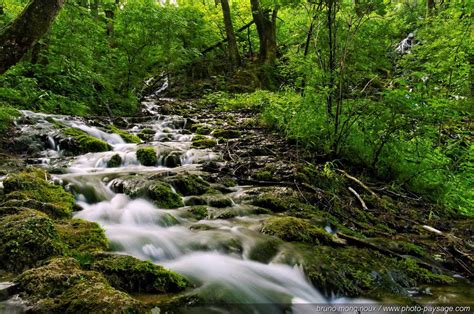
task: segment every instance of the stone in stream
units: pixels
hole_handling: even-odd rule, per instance
[[[118,154],[114,154],[107,162],[107,167],[111,168],[118,167],[122,164],[122,159],[120,155]]]
[[[156,166],[158,162],[158,158],[155,149],[152,147],[142,147],[144,148],[139,148],[136,153],[137,158],[140,163],[145,166]]]
[[[178,175],[165,178],[164,180],[170,184],[180,193],[185,196],[196,195],[200,195],[204,194],[210,190],[210,184],[197,175],[185,173],[183,174],[178,174]]]

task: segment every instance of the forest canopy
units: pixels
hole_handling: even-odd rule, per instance
[[[156,1],[152,0],[67,0],[45,36],[41,37],[20,61],[0,77],[0,128],[5,129],[17,114],[18,109],[74,115],[132,115],[138,111],[141,99],[167,82],[170,86],[165,92],[174,97],[201,98],[204,103],[213,103],[225,109],[245,108],[257,112],[264,123],[334,164],[349,163],[390,184],[393,189],[405,189],[441,206],[446,210],[474,215],[472,121],[473,71],[472,18],[474,3],[470,1],[420,0],[344,0],[296,1],[276,0],[201,0]],[[0,27],[6,30],[29,2],[25,0],[3,0],[0,5]]]

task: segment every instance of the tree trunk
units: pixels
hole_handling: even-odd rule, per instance
[[[94,17],[98,17],[99,11],[99,0],[93,0],[93,2],[91,2],[90,9],[91,7],[91,12]]]
[[[65,1],[63,0],[32,0],[18,17],[4,28],[0,33],[0,74],[4,73],[12,66],[19,62],[22,58],[48,30]]]
[[[231,62],[232,66],[240,66],[241,62],[240,56],[237,44],[233,26],[230,8],[228,0],[220,0],[221,2],[226,33],[228,48],[229,57]]]
[[[432,14],[435,7],[435,0],[427,0],[426,5],[427,3],[427,14],[430,15]]]
[[[278,8],[274,8],[270,15],[270,11],[263,11],[260,7],[259,0],[250,0],[251,4],[253,18],[256,25],[257,31],[259,37],[260,47],[260,52],[259,57],[261,62],[269,65],[273,65],[276,60],[277,53],[276,30],[276,23]]]
[[[336,33],[334,28],[335,24],[336,12],[336,0],[327,0],[327,21],[328,33],[329,63],[329,93],[327,97],[327,111],[329,116],[333,116],[333,106],[334,96],[335,78],[336,64],[335,66],[336,54]]]

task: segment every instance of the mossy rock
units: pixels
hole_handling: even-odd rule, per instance
[[[96,223],[74,218],[69,220],[61,221],[55,225],[61,240],[68,246],[70,254],[83,254],[86,252],[107,251],[108,247],[108,242],[104,230]]]
[[[204,148],[202,149],[208,148],[212,148],[216,146],[217,145],[217,141],[215,139],[201,135],[197,135],[193,137],[192,142],[192,147],[195,148]]]
[[[210,190],[210,184],[197,175],[189,174],[182,174],[167,178],[166,181],[172,185],[178,192],[185,196],[196,195],[200,195],[204,194]]]
[[[47,265],[29,270],[23,273],[15,279],[21,297],[28,301],[32,306],[31,310],[34,312],[47,313],[140,313],[145,311],[144,306],[138,301],[132,298],[125,293],[114,289],[100,273],[93,271],[86,271],[81,269],[79,263],[72,258],[57,258],[50,261]]]
[[[201,220],[207,217],[208,215],[208,211],[207,206],[193,206],[188,210],[196,219]]]
[[[170,186],[166,183],[160,181],[152,183],[148,186],[146,195],[153,200],[156,205],[160,207],[169,209],[174,208],[178,208],[184,206],[183,202],[181,198],[178,194],[174,193]]]
[[[321,228],[313,226],[308,220],[288,216],[284,217],[274,217],[270,218],[265,221],[262,229],[262,233],[274,236],[286,241],[290,241],[312,243],[316,244],[321,243],[329,244],[333,242],[333,236]]]
[[[278,213],[287,211],[292,210],[311,210],[314,208],[310,205],[306,204],[300,202],[296,197],[289,195],[285,194],[273,193],[264,193],[255,199],[251,202],[253,205],[269,209],[273,212]]]
[[[418,265],[414,259],[410,258],[397,259],[385,256],[376,251],[354,247],[338,248],[322,246],[299,245],[299,250],[303,255],[303,266],[308,277],[317,288],[328,296],[333,295],[359,296],[363,295],[376,298],[389,293],[400,295],[407,295],[407,289],[424,284],[448,284],[454,281],[451,277],[436,274]]]
[[[5,201],[0,206],[7,208],[25,208],[34,209],[44,213],[53,218],[66,218],[71,216],[69,211],[65,212],[63,207],[58,206],[51,203],[45,203],[37,201],[33,199],[29,199],[29,197],[27,194],[20,192],[12,192],[7,195]]]
[[[131,134],[125,131],[121,130],[115,126],[113,125],[108,125],[107,128],[114,133],[119,135],[126,143],[131,143],[138,144],[142,142],[140,138],[137,136],[133,134]]]
[[[147,141],[152,140],[156,132],[155,130],[148,128],[144,128],[146,129],[142,129],[137,135],[139,138],[145,141]]]
[[[256,179],[262,181],[270,181],[273,179],[273,175],[271,171],[269,170],[261,169],[256,172],[254,176],[255,178]]]
[[[61,240],[52,220],[45,214],[35,210],[29,209],[21,209],[16,213],[0,217],[0,268],[14,272],[19,272],[27,268],[36,266],[42,260],[55,256],[63,254],[65,247]]]
[[[191,126],[190,130],[195,133],[197,134],[204,135],[209,135],[212,131],[212,127],[208,125],[204,124],[195,124]]]
[[[202,197],[196,196],[192,196],[185,200],[185,205],[188,206],[205,205],[207,205],[207,200]]]
[[[282,242],[278,239],[270,238],[272,239],[264,239],[256,241],[255,243],[249,251],[248,256],[249,259],[263,263],[269,263],[279,252],[280,246]]]
[[[102,152],[111,150],[111,146],[106,142],[102,140],[96,138],[89,135],[85,132],[81,130],[73,128],[68,128],[61,130],[65,135],[70,137],[77,143],[68,145],[66,149],[71,151],[77,154],[83,154],[91,152]]]
[[[162,162],[163,166],[172,168],[177,167],[181,165],[181,153],[176,151],[171,151],[173,152],[166,153],[163,157],[163,158]]]
[[[48,181],[49,175],[43,170],[35,168],[30,168],[26,171],[15,174],[9,174],[5,179],[3,183],[4,187],[5,198],[9,200],[17,199],[22,200],[29,200],[31,199],[37,202],[51,204],[52,206],[36,204],[39,210],[43,209],[53,217],[60,218],[66,218],[71,216],[75,202],[74,197],[69,193],[64,190],[61,186],[53,184]]]
[[[136,153],[137,158],[140,163],[145,166],[156,166],[158,159],[155,149],[152,147],[145,147],[138,149]]]
[[[120,155],[118,154],[114,154],[107,162],[107,167],[111,168],[120,167],[122,163],[122,159]]]
[[[233,203],[232,199],[228,198],[224,198],[220,197],[222,198],[210,198],[208,201],[209,205],[213,207],[219,208],[232,207],[234,203]]]
[[[152,263],[148,261],[142,261],[133,257],[124,255],[104,253],[98,253],[93,255],[93,262],[87,267],[93,270],[98,271],[104,275],[112,286],[120,290],[132,293],[172,293],[179,292],[185,289],[188,284],[186,280],[180,275],[168,270],[161,266]]]
[[[218,182],[222,184],[226,187],[235,187],[237,185],[237,181],[234,178],[226,176],[218,179]]]
[[[241,136],[241,132],[239,130],[225,129],[218,129],[214,131],[213,130],[212,134],[214,137],[219,138],[229,139],[238,138]]]

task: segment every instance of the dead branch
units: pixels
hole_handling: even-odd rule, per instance
[[[364,210],[368,210],[368,208],[364,201],[358,193],[351,187],[348,187],[349,191],[353,193],[359,201],[360,202],[362,207]]]
[[[366,185],[358,179],[350,175],[346,172],[344,170],[338,169],[336,170],[339,172],[349,179],[355,182],[360,186],[363,188],[373,196],[378,199],[379,199],[378,195],[374,192]]]

